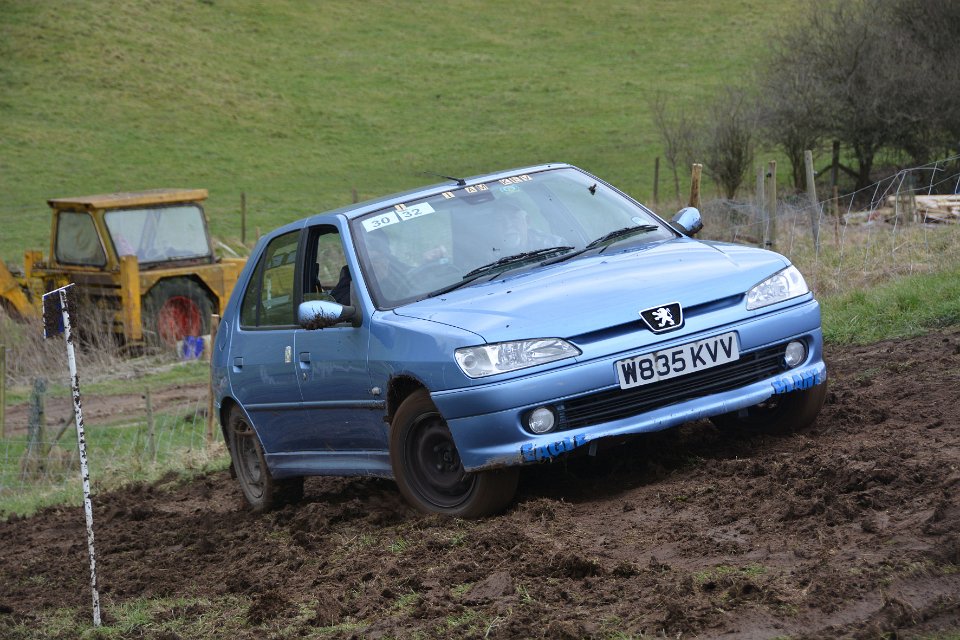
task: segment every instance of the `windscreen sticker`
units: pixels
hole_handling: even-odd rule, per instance
[[[464,188],[464,191],[468,193],[475,193],[487,191],[489,190],[488,186],[484,184],[480,184],[475,186],[468,186]]]
[[[434,213],[435,209],[428,203],[425,202],[414,205],[407,205],[401,204],[395,205],[394,210],[385,212],[363,220],[362,225],[366,232],[370,232],[401,222],[411,220],[418,217]]]
[[[449,191],[445,192],[443,192],[442,195],[445,199],[452,199],[456,197],[454,193]]]
[[[397,205],[396,212],[401,221],[406,221],[424,215],[430,214],[435,212],[435,210],[427,201],[416,205]]]
[[[385,212],[379,215],[366,219],[362,222],[365,231],[369,232],[389,226],[401,222],[396,212],[391,211],[389,212]]]
[[[524,174],[524,175],[517,176],[501,179],[499,181],[501,184],[506,185],[518,184],[522,182],[532,181],[532,178],[528,175]]]
[[[500,187],[500,191],[504,193],[514,193],[519,191],[518,187],[514,185],[506,185],[508,186],[504,186]]]

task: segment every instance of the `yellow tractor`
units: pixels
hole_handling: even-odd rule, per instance
[[[160,189],[146,191],[53,199],[48,201],[53,213],[49,258],[45,261],[41,251],[25,251],[23,274],[14,275],[0,260],[0,304],[7,312],[25,319],[40,317],[43,294],[70,283],[76,283],[81,297],[105,311],[113,330],[131,345],[147,343],[174,345],[186,337],[209,334],[211,314],[222,313],[246,259],[216,257],[202,206],[209,193],[204,189]]]

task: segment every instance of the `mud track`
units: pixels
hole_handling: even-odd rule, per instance
[[[223,615],[224,597],[236,602],[244,625],[231,638],[312,636],[337,637],[612,637],[617,634],[714,638],[928,637],[960,626],[960,328],[925,337],[852,348],[827,348],[831,394],[816,426],[791,434],[721,433],[706,421],[635,441],[597,456],[537,467],[524,473],[517,503],[504,515],[475,523],[420,515],[406,508],[392,482],[372,479],[309,479],[304,502],[259,518],[242,509],[236,485],[224,471],[181,486],[175,482],[94,496],[101,595],[106,622],[118,605],[140,598],[188,597],[197,603],[170,611],[170,619]],[[31,624],[35,611],[69,606],[88,616],[89,596],[82,510],[73,507],[47,510],[33,517],[0,523],[0,637],[17,622]],[[177,638],[148,624],[135,637]]]

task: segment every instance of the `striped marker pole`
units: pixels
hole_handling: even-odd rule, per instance
[[[62,331],[65,337],[68,365],[71,378],[71,388],[75,414],[86,523],[90,569],[90,582],[92,593],[93,621],[95,628],[101,625],[100,605],[97,584],[92,505],[90,494],[90,481],[87,461],[85,436],[81,405],[81,399],[76,364],[73,335],[70,312],[70,301],[75,295],[75,285],[71,284],[43,296],[44,320],[44,335],[48,338]]]

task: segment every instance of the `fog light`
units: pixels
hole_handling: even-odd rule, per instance
[[[802,363],[806,358],[806,348],[803,342],[795,341],[791,341],[786,348],[784,358],[788,367],[795,367]]]
[[[544,407],[540,407],[531,412],[527,419],[527,425],[530,431],[536,434],[543,434],[552,430],[556,423],[556,418],[554,413],[551,409]]]

